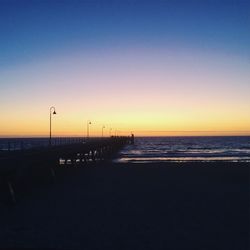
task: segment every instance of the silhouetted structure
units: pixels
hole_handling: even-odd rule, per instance
[[[112,137],[107,139],[103,139],[89,140],[88,142],[54,146],[50,145],[49,147],[34,148],[25,150],[11,151],[0,152],[0,191],[5,190],[11,198],[12,202],[15,202],[15,183],[26,182],[27,180],[35,182],[40,178],[48,176],[53,179],[55,176],[55,168],[59,166],[81,166],[89,161],[104,160],[110,158],[126,144],[130,143],[130,137]]]
[[[134,142],[134,134],[132,132],[131,137],[131,143],[133,146]]]

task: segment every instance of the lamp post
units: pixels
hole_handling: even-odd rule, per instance
[[[51,107],[50,108],[50,131],[49,142],[49,146],[51,146],[51,128],[52,126],[51,127],[52,121],[51,123],[52,119],[52,114],[55,115],[56,114],[55,107],[53,106]],[[53,110],[53,114],[52,112]]]
[[[87,123],[87,139],[89,139],[89,125],[93,124],[91,123],[92,122],[88,120]]]
[[[110,128],[109,133],[110,138],[111,136],[112,128]]]
[[[102,129],[102,138],[104,134],[103,132],[105,127],[105,126],[103,124]]]

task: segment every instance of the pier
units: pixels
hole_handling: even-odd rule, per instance
[[[34,184],[36,184],[44,180],[55,181],[58,168],[69,167],[81,167],[91,162],[102,161],[110,159],[125,145],[133,143],[133,137],[128,137],[124,136],[118,137],[114,137],[97,139],[89,139],[85,141],[76,140],[72,143],[69,139],[68,143],[44,147],[37,147],[26,149],[0,151],[0,193],[2,201],[6,202],[16,203],[16,190],[23,189],[27,184],[30,188]]]

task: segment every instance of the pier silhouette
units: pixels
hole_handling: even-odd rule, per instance
[[[39,179],[44,178],[49,178],[53,180],[56,176],[56,168],[65,166],[78,167],[83,166],[89,162],[93,162],[97,161],[110,159],[116,153],[125,145],[130,143],[133,141],[133,137],[119,136],[109,138],[89,139],[86,141],[74,139],[66,141],[66,144],[51,145],[51,138],[50,138],[48,147],[37,147],[26,149],[23,148],[23,141],[20,141],[19,150],[10,150],[0,151],[0,189],[4,194],[5,200],[14,203],[16,202],[16,192],[19,192],[15,187],[16,185],[23,186],[28,182],[39,182]]]

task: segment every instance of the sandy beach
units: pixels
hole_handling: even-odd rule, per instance
[[[56,179],[54,183],[48,181],[40,185],[31,186],[28,192],[21,192],[18,203],[14,206],[0,205],[1,212],[0,245],[1,249],[95,249],[216,249],[249,250],[250,208],[249,200],[250,194],[250,172],[249,163],[182,163],[118,164],[101,162],[93,164],[89,163],[83,167],[56,168]]]

